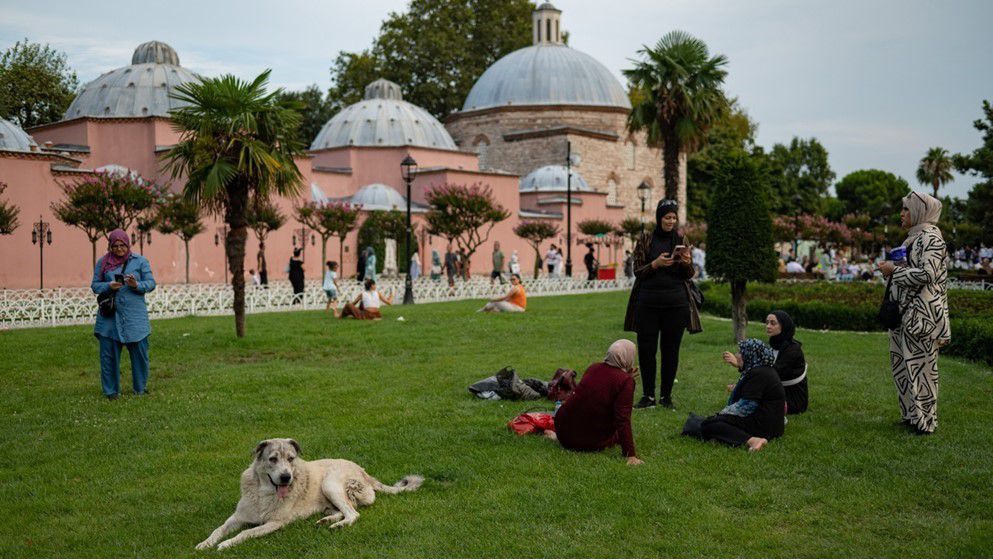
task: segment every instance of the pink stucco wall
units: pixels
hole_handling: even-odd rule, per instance
[[[139,171],[144,177],[169,185],[172,178],[162,167],[156,148],[174,144],[179,138],[166,119],[151,118],[145,119],[77,119],[30,130],[39,145],[48,141],[89,146],[89,153],[72,153],[76,161],[41,153],[28,156],[0,153],[0,179],[10,185],[3,197],[21,208],[21,226],[13,235],[0,237],[0,288],[30,288],[38,286],[38,248],[30,243],[31,225],[40,216],[53,226],[53,245],[45,247],[45,287],[88,285],[92,272],[91,246],[82,232],[54,220],[48,205],[61,198],[60,182],[77,180],[81,173],[53,172],[52,165],[78,165],[81,169],[116,164]],[[542,254],[551,242],[561,245],[565,237],[564,204],[538,204],[538,199],[554,194],[519,195],[517,176],[502,173],[480,172],[476,154],[419,147],[334,148],[313,152],[296,160],[302,174],[301,198],[276,200],[289,222],[267,238],[266,251],[270,281],[286,279],[285,268],[294,247],[294,231],[302,227],[292,219],[294,205],[310,198],[310,184],[315,182],[328,197],[348,197],[369,183],[383,183],[405,193],[399,164],[408,153],[417,160],[420,170],[412,184],[413,201],[424,204],[424,190],[443,183],[484,183],[492,188],[496,200],[510,212],[510,217],[496,225],[472,259],[473,274],[489,273],[494,242],[499,240],[507,259],[517,249],[524,274],[530,274],[534,256],[533,248],[513,233],[513,227],[521,221],[519,213],[522,208],[563,213],[560,238],[542,244]],[[192,282],[221,282],[224,278],[223,243],[215,246],[215,236],[223,225],[216,217],[205,217],[206,230],[190,242],[190,274]],[[159,283],[178,283],[184,280],[185,249],[178,237],[155,232],[145,250]],[[582,194],[583,205],[573,205],[574,240],[580,238],[575,224],[592,216],[618,223],[623,216],[623,209],[608,207],[604,194]],[[308,279],[319,279],[323,275],[320,240],[314,245],[307,239],[304,268]],[[419,245],[423,271],[429,271],[431,250],[445,253],[446,240],[426,234],[415,241]],[[341,269],[345,278],[356,274],[357,231],[347,236]],[[246,270],[255,268],[258,242],[250,232],[246,254]],[[335,237],[327,242],[327,259],[338,260],[342,246]],[[581,267],[582,248],[574,248],[573,260],[578,272]],[[317,167],[347,168],[351,171],[322,171]],[[423,223],[423,215],[414,214],[415,225]],[[100,241],[98,256],[107,249]],[[182,181],[176,181],[172,188],[181,188]]]

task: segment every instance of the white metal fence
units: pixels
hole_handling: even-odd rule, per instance
[[[96,297],[88,287],[41,290],[0,290],[0,329],[81,324],[93,322],[96,312]],[[232,313],[233,292],[230,286],[222,284],[175,284],[159,286],[145,297],[151,319],[193,315],[220,315]],[[294,304],[294,295],[288,282],[273,283],[266,289],[250,286],[246,290],[246,313],[323,309],[327,299],[319,281],[307,283],[302,301]],[[505,295],[510,285],[490,284],[488,279],[475,278],[465,282],[457,281],[454,288],[450,288],[445,280],[434,281],[423,277],[414,282],[414,299],[419,303],[491,298]],[[557,278],[543,278],[523,281],[529,296],[573,294],[628,289],[632,282],[626,279],[598,281]],[[403,280],[380,278],[376,286],[382,294],[392,294],[396,303],[401,303],[404,289]],[[339,301],[343,303],[356,297],[361,291],[361,285],[352,280],[339,281]]]

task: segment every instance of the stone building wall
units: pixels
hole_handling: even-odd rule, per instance
[[[652,198],[645,207],[650,211],[663,194],[662,163],[660,150],[645,147],[644,134],[629,135],[625,123],[627,111],[592,107],[510,107],[449,116],[446,127],[461,149],[479,154],[481,168],[502,170],[522,176],[539,167],[552,164],[565,165],[566,142],[571,140],[573,153],[579,156],[579,164],[575,167],[591,187],[608,193],[609,202],[624,206],[627,217],[640,215],[641,205],[636,188],[644,179],[653,186]]]

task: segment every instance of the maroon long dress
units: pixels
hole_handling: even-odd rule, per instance
[[[558,440],[564,448],[580,451],[598,451],[620,443],[624,457],[636,456],[630,420],[635,384],[634,379],[622,369],[601,362],[590,365],[574,392],[559,409],[555,416],[555,429]]]

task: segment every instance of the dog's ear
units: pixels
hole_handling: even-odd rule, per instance
[[[292,445],[296,451],[297,455],[301,455],[302,453],[301,448],[297,441],[293,439],[289,439],[288,441],[290,445]]]
[[[263,440],[256,447],[254,452],[254,456],[255,460],[260,459],[262,454],[268,445],[270,440]]]

